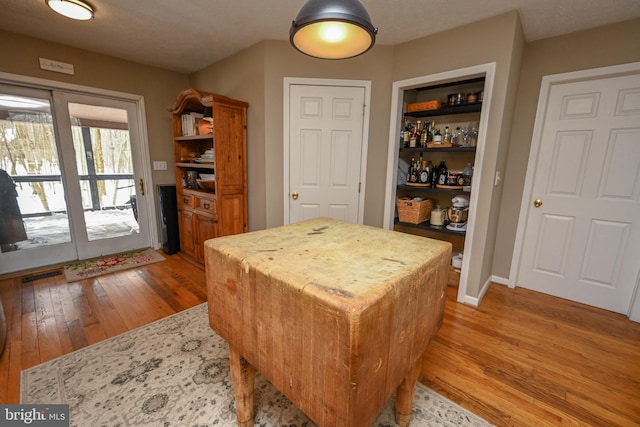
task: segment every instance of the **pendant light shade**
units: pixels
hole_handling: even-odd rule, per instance
[[[299,51],[310,56],[323,59],[344,59],[354,57],[366,52],[374,45],[377,30],[372,24],[368,13],[359,0],[309,0],[302,8],[293,22],[290,31],[290,43]]]
[[[46,0],[47,5],[53,10],[62,15],[77,20],[91,20],[94,16],[94,12],[92,7],[80,0]]]

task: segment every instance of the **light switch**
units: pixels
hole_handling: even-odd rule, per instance
[[[165,161],[153,161],[153,169],[156,170],[167,170],[167,162]]]

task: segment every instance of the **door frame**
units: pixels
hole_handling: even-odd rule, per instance
[[[285,77],[283,81],[284,82],[283,99],[284,110],[283,117],[283,181],[284,225],[289,224],[290,220],[290,200],[289,196],[290,172],[289,164],[290,144],[290,122],[289,118],[290,110],[290,93],[292,85],[324,86],[341,87],[339,86],[360,87],[364,89],[364,108],[362,138],[362,147],[360,163],[360,181],[361,185],[359,194],[358,205],[358,224],[363,224],[364,218],[364,207],[366,188],[366,175],[369,139],[370,106],[371,90],[371,81],[365,80],[322,79],[316,78],[297,78]]]
[[[531,207],[530,201],[532,197],[534,180],[537,168],[538,156],[541,147],[544,124],[551,88],[555,85],[635,74],[640,73],[640,62],[631,63],[543,76],[541,84],[527,167],[526,174],[516,232],[514,248],[508,282],[508,287],[515,288],[519,279],[521,259],[524,245],[524,234]],[[627,315],[633,321],[640,322],[640,276],[636,282],[636,286],[628,308]]]
[[[390,118],[387,168],[383,228],[393,230],[396,205],[395,199],[397,186],[398,155],[400,146],[400,133],[404,111],[403,99],[404,91],[424,86],[476,77],[485,77],[484,92],[475,157],[474,182],[480,182],[483,168],[487,129],[489,125],[490,110],[495,77],[496,63],[492,62],[444,72],[393,82]],[[477,297],[467,295],[468,280],[472,254],[470,250],[476,233],[476,207],[480,196],[480,191],[471,191],[470,206],[467,222],[467,231],[465,235],[464,254],[457,296],[457,302],[478,306],[481,299],[491,282],[486,283]]]
[[[155,249],[160,248],[156,210],[155,196],[152,175],[147,128],[145,102],[144,97],[140,95],[73,84],[58,81],[0,72],[0,83],[53,91],[59,90],[83,95],[107,97],[134,103],[137,116],[137,131],[140,136],[140,143],[138,147],[138,153],[141,168],[140,175],[145,181],[145,194],[149,196],[144,198],[148,219],[149,235],[151,247]]]

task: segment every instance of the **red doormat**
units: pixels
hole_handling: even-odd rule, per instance
[[[65,265],[64,271],[67,281],[71,282],[124,270],[164,260],[166,259],[152,248],[137,250],[85,260],[84,260]]]

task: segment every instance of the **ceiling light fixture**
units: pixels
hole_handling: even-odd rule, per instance
[[[94,16],[94,11],[92,7],[80,0],[46,0],[47,5],[56,12],[67,17],[77,20],[91,20]]]
[[[358,0],[309,0],[300,10],[290,29],[290,41],[294,48],[303,53],[310,56],[323,59],[342,59],[351,58],[362,54],[369,50],[374,44],[377,30],[373,25],[366,9]]]

